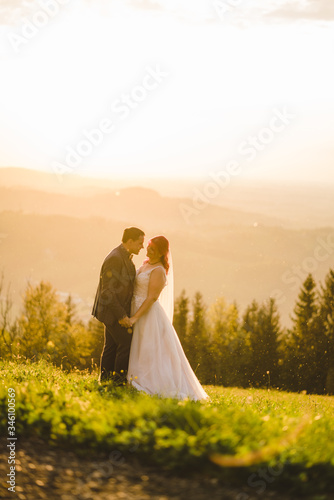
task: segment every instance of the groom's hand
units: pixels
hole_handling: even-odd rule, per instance
[[[125,316],[127,317],[125,317],[120,320],[119,319],[119,324],[123,327],[128,328],[132,327],[131,321],[130,321],[129,317]]]

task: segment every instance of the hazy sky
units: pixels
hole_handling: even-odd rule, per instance
[[[232,175],[291,180],[334,182],[333,158],[334,154],[334,74],[333,59],[334,37],[334,2],[327,0],[247,0],[43,0],[32,2],[22,0],[0,0],[0,56],[1,70],[0,93],[0,166],[21,166],[52,171],[61,169],[83,175],[204,176],[226,170]]]

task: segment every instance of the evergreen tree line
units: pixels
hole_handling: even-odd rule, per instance
[[[272,387],[292,391],[307,391],[307,393],[334,394],[334,271],[330,270],[319,290],[311,274],[308,275],[301,288],[292,316],[292,326],[289,330],[281,328],[279,315],[274,299],[270,299],[261,304],[254,300],[246,309],[243,315],[240,315],[236,304],[227,304],[224,298],[219,298],[209,309],[204,305],[202,295],[198,292],[191,303],[184,290],[175,302],[174,325],[191,365],[202,383],[244,387]]]
[[[197,292],[191,301],[184,290],[175,301],[174,325],[189,361],[201,383],[243,387],[270,387],[293,391],[322,394],[334,394],[334,270],[329,270],[324,283],[318,287],[310,273],[301,287],[293,312],[291,328],[285,329],[280,326],[280,318],[274,298],[259,304],[255,299],[241,316],[236,303],[228,304],[224,298],[219,298],[209,308],[205,305],[201,293]],[[38,360],[44,358],[65,369],[95,369],[98,365],[103,346],[103,325],[93,318],[86,326],[77,316],[76,308],[70,295],[65,303],[59,299],[57,292],[50,283],[42,282],[36,286],[29,284],[25,292],[22,313],[12,322],[11,315],[12,304],[9,289],[5,292],[3,277],[0,281],[0,354],[1,358]]]

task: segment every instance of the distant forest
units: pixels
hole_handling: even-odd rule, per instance
[[[334,394],[334,271],[330,269],[323,283],[318,286],[310,273],[301,287],[292,315],[292,328],[281,328],[279,313],[273,298],[260,304],[254,300],[241,316],[236,303],[228,304],[223,297],[219,298],[209,307],[205,305],[201,293],[197,292],[191,300],[184,289],[175,302],[174,325],[190,363],[202,384],[245,387],[263,387],[319,394]],[[10,286],[6,287],[3,276],[0,285],[0,357],[20,361],[46,359],[65,370],[94,370],[98,367],[104,339],[103,325],[93,318],[86,324],[77,317],[75,304],[70,294],[65,302],[60,299],[58,293],[49,282],[41,282],[36,286],[29,284],[25,291],[22,311],[16,319],[12,319]]]

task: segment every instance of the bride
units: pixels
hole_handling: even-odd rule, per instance
[[[137,271],[132,302],[130,324],[134,325],[127,378],[129,382],[137,389],[152,395],[156,394],[166,397],[197,400],[208,399],[208,396],[200,384],[186,357],[176,332],[172,325],[173,311],[173,275],[169,260],[169,241],[163,236],[157,236],[148,241],[147,252],[147,258]]]

